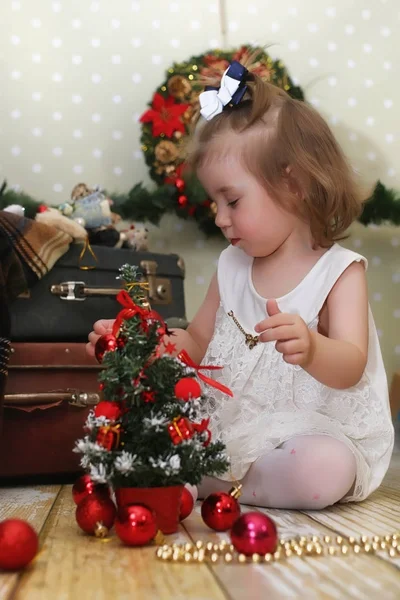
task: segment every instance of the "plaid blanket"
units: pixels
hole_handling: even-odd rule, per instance
[[[9,325],[8,306],[10,302],[22,293],[27,291],[53,267],[55,263],[68,249],[72,239],[69,235],[53,227],[4,211],[0,211],[0,336],[9,336]]]

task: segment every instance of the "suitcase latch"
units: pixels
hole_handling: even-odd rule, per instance
[[[81,408],[85,408],[89,406],[94,406],[100,402],[100,398],[99,394],[95,393],[77,392],[73,392],[71,398],[69,401],[69,405],[75,407]]]
[[[166,278],[161,278],[157,276],[157,263],[154,261],[146,260],[142,260],[140,264],[141,268],[144,270],[149,286],[149,291],[148,296],[150,303],[162,305],[170,304],[172,301],[172,294],[171,281]]]
[[[52,285],[50,289],[51,293],[55,295],[60,297],[60,299],[71,301],[83,301],[86,299],[85,292],[85,283],[80,281],[68,281],[57,284]]]

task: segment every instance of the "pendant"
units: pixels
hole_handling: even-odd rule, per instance
[[[252,336],[252,335],[247,333],[245,337],[245,342],[248,346],[250,350],[252,349],[258,344],[259,340],[258,336]]]

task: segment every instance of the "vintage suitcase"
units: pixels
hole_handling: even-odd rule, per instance
[[[149,283],[149,293],[151,306],[165,319],[180,318],[184,327],[185,312],[184,289],[184,264],[181,258],[174,254],[159,254],[98,246],[92,246],[98,262],[95,262],[88,251],[80,262],[80,256],[83,246],[74,244],[65,255],[60,258],[48,274],[33,287],[27,296],[17,298],[10,307],[11,317],[11,339],[15,342],[85,342],[93,324],[98,319],[114,318],[121,307],[115,297],[121,287],[117,279],[119,267],[126,263],[139,266]],[[81,270],[80,266],[89,264],[97,266],[92,270]],[[179,322],[173,322],[170,326],[182,326]]]
[[[83,427],[89,410],[100,400],[98,378],[101,367],[94,358],[90,358],[85,351],[85,343],[12,343],[8,376],[5,388],[3,421],[3,430],[0,436],[0,483],[12,478],[24,481],[31,476],[39,477],[43,480],[53,481],[58,477],[67,475],[73,477],[80,471],[78,454],[72,452],[76,440],[84,435]]]

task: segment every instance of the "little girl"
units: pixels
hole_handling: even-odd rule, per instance
[[[320,509],[337,502],[362,501],[379,486],[390,462],[394,437],[388,401],[387,382],[375,325],[367,299],[366,258],[337,244],[361,210],[361,199],[350,168],[325,121],[313,108],[251,74],[240,63],[233,63],[224,74],[219,89],[209,89],[200,96],[201,112],[204,118],[193,137],[188,160],[217,209],[216,223],[230,244],[221,254],[204,302],[186,331],[175,330],[178,349],[185,348],[195,362],[223,366],[222,370],[206,373],[232,389],[233,399],[209,387],[204,413],[211,418],[212,437],[223,439],[232,465],[224,480],[206,477],[199,489],[199,496],[230,488],[234,478],[243,484],[241,502],[265,507],[295,509]],[[98,321],[89,337],[91,354],[97,337],[110,329],[111,322]]]

